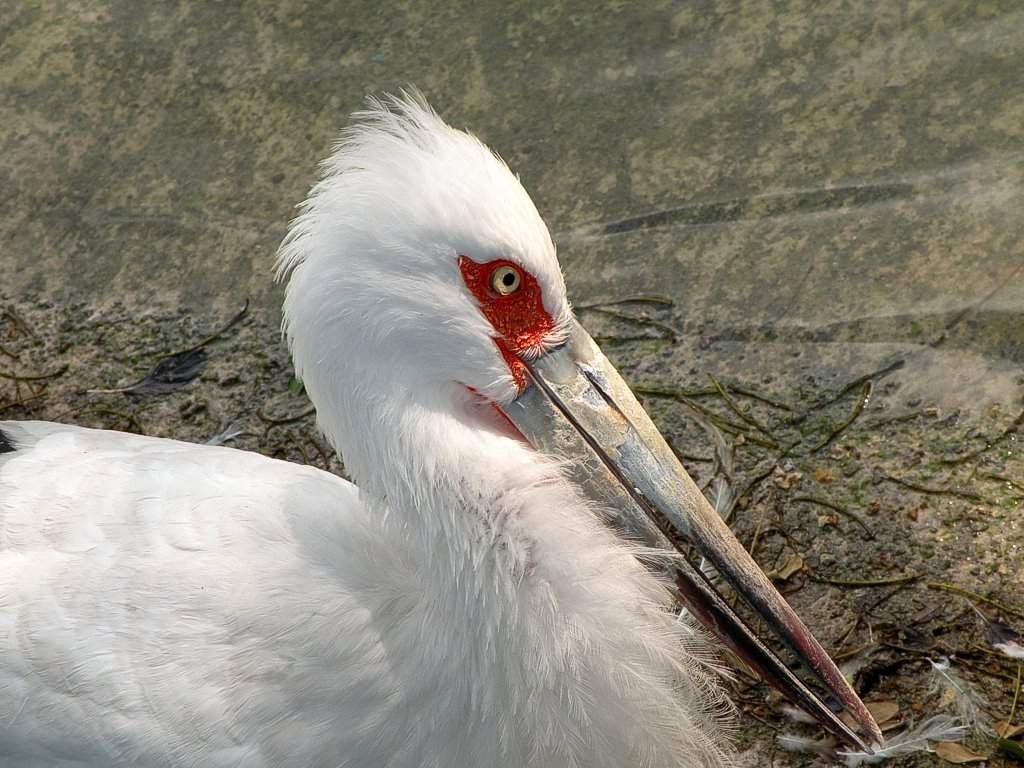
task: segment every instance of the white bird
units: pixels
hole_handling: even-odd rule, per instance
[[[278,273],[288,278],[284,325],[297,370],[317,410],[318,422],[359,487],[325,472],[237,450],[38,422],[0,422],[0,766],[470,767],[724,766],[730,764],[724,701],[715,681],[706,641],[670,610],[673,586],[718,636],[775,684],[850,741],[858,739],[761,644],[683,557],[654,549],[688,539],[745,593],[877,742],[877,727],[829,659],[705,502],[614,370],[574,319],[549,233],[518,179],[478,139],[450,128],[415,94],[374,104],[356,116],[279,250]]]

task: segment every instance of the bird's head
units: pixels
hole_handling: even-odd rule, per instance
[[[290,276],[285,307],[286,327],[301,372],[312,384],[325,367],[345,366],[376,389],[413,388],[419,393],[460,395],[459,385],[498,403],[510,402],[526,387],[524,363],[564,343],[572,317],[553,242],[530,197],[508,167],[475,137],[447,126],[418,94],[372,102],[343,136],[284,243],[279,256],[279,272]]]
[[[840,705],[848,709],[872,741],[881,741],[877,725],[835,665],[698,490],[618,373],[572,315],[552,241],[530,198],[507,166],[474,137],[446,125],[417,94],[371,104],[346,132],[281,247],[278,272],[290,276],[285,304],[285,327],[299,373],[318,409],[319,420],[337,441],[358,413],[363,434],[380,432],[389,415],[416,404],[421,412],[448,412],[471,396],[489,401],[533,450],[560,458],[585,494],[613,513],[617,527],[631,537],[682,552],[691,546],[705,556],[802,660]],[[681,597],[710,630],[772,684],[847,741],[864,747],[859,738],[744,623],[699,570],[681,557],[670,570]]]

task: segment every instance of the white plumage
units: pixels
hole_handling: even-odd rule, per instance
[[[476,140],[447,126],[414,96],[363,112],[335,153],[282,248],[279,269],[290,276],[284,322],[297,368],[317,409],[319,421],[360,487],[323,472],[235,450],[42,423],[0,423],[16,450],[0,454],[0,766],[347,766],[363,768],[720,766],[728,764],[719,718],[724,706],[692,630],[672,617],[667,590],[600,521],[562,466],[516,439],[478,398],[506,404],[518,394],[513,375],[493,340],[495,334],[459,274],[458,257],[513,260],[536,277],[555,328],[544,343],[556,345],[571,316],[553,245],[528,195],[507,168]]]

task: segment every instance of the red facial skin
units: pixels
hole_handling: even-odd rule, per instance
[[[542,290],[535,277],[510,260],[500,259],[481,264],[459,255],[459,266],[465,283],[479,303],[481,310],[496,332],[495,343],[507,363],[519,392],[524,391],[528,384],[528,373],[521,357],[541,350],[546,337],[555,327],[554,320],[544,307]],[[495,270],[504,266],[512,267],[522,276],[519,289],[508,295],[499,294],[492,287],[492,276]]]
[[[522,392],[528,387],[528,372],[521,356],[541,351],[546,337],[555,327],[554,320],[544,307],[542,291],[535,277],[522,269],[516,263],[503,259],[495,260],[485,263],[477,263],[465,256],[459,256],[459,266],[465,284],[479,303],[481,310],[496,332],[494,341],[509,368],[518,391]],[[515,269],[522,276],[519,289],[508,295],[499,294],[491,287],[494,271],[505,266]],[[525,438],[497,404],[488,401],[498,419],[497,426],[510,436],[528,444]],[[483,398],[476,390],[469,388],[474,395]]]

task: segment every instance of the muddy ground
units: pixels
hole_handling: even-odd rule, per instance
[[[816,361],[795,359],[803,385],[793,390],[770,377],[715,370],[727,341],[683,334],[666,298],[646,296],[620,304],[584,305],[578,310],[639,393],[695,477],[712,496],[726,488],[725,509],[737,533],[833,654],[845,664],[862,696],[886,713],[891,731],[941,712],[955,712],[963,698],[930,664],[947,658],[959,683],[979,697],[978,729],[965,742],[975,755],[992,755],[996,742],[982,730],[1010,717],[1020,664],[993,648],[992,621],[1024,630],[1024,514],[1024,458],[1021,451],[1024,401],[1012,409],[993,407],[971,420],[919,397],[904,398],[898,376],[909,365],[904,355],[855,377],[822,376]],[[257,311],[200,316],[186,311],[134,313],[115,303],[100,311],[83,304],[60,306],[23,296],[4,298],[0,328],[0,418],[40,418],[202,442],[220,440],[239,448],[344,472],[315,425],[307,399],[295,380],[272,313]],[[732,688],[743,715],[739,738],[751,765],[804,765],[818,759],[777,749],[776,733],[815,735],[814,729],[788,720],[766,687],[740,672]],[[892,765],[935,765],[934,755],[893,760]],[[144,394],[102,391],[135,386],[141,379]],[[159,363],[163,372],[146,379]],[[1024,719],[1019,701],[1015,721]]]
[[[337,133],[366,97],[413,82],[454,126],[470,128],[510,161],[550,225],[579,315],[638,391],[701,485],[731,491],[730,522],[879,712],[909,725],[972,701],[993,727],[1011,714],[1020,666],[992,646],[993,621],[1024,632],[1024,398],[1024,100],[1020,87],[1024,16],[1019,0],[892,2],[699,0],[494,2],[490,0],[248,0],[244,3],[28,0],[0,4],[0,418],[43,418],[230,445],[342,471],[315,426],[278,334],[280,294],[268,277],[274,251]],[[734,688],[743,716],[738,738],[751,766],[807,764],[819,758],[778,750],[776,732],[800,732],[762,687],[741,674]],[[966,744],[997,766],[995,739],[980,721]],[[120,393],[157,366],[167,381]],[[932,670],[943,657],[968,697]],[[920,753],[892,765],[942,765],[939,756]],[[248,312],[218,336],[249,298]]]

